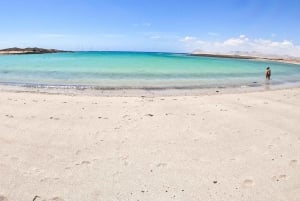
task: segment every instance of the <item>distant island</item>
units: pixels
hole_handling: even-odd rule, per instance
[[[40,54],[53,53],[70,52],[72,51],[68,51],[53,49],[48,49],[33,47],[35,48],[19,48],[15,47],[13,48],[1,49],[0,52],[0,54]]]

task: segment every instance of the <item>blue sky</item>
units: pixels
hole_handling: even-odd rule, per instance
[[[59,0],[0,0],[0,7],[0,48],[16,46],[22,47],[33,46],[77,50],[120,50],[189,52],[195,50],[222,52],[239,50],[240,51],[263,51],[273,53],[300,54],[300,30],[299,26],[300,12],[300,1],[296,0],[214,0],[207,1],[193,0]]]

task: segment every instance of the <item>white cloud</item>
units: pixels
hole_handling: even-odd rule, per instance
[[[226,39],[223,43],[226,47],[226,45],[229,46],[239,46],[243,44],[245,44],[250,40],[244,35],[240,35],[240,37],[236,38],[231,38],[227,40]]]
[[[275,41],[268,39],[259,38],[255,39],[250,39],[245,35],[241,35],[238,37],[234,37],[227,39],[223,41],[203,41],[196,37],[191,36],[187,36],[179,40],[184,43],[186,47],[187,51],[193,51],[197,49],[200,49],[206,52],[213,52],[226,53],[234,51],[255,52],[266,54],[286,55],[300,57],[300,45],[295,45],[292,41],[288,40],[279,41]]]
[[[194,42],[198,39],[196,38],[197,37],[187,36],[182,39],[180,40],[183,42]]]
[[[207,42],[198,39],[197,37],[187,36],[185,37],[184,38],[179,41],[181,41],[187,44],[196,45],[206,44],[205,43]]]

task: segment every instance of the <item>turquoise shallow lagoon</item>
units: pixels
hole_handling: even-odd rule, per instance
[[[272,70],[272,79],[268,84],[274,85],[299,84],[300,80],[300,66],[298,65],[275,62],[224,58],[203,57],[191,56],[187,54],[158,53],[116,52],[76,52],[72,53],[63,53],[32,55],[0,55],[0,83],[6,85],[14,85],[32,87],[81,87],[101,89],[128,88],[135,88],[139,89],[148,88],[173,88],[177,89],[184,88],[216,88],[239,87],[250,87],[261,86],[266,83],[264,72],[266,67],[270,66]]]

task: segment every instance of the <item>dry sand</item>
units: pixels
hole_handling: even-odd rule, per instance
[[[63,200],[68,201],[166,201],[170,200],[187,201],[212,200],[244,201],[300,201],[300,88],[283,90],[234,94],[164,97],[109,97],[56,95],[32,93],[0,92],[0,200],[19,201]]]
[[[295,64],[300,65],[300,58],[298,57],[283,56],[275,55],[272,56],[272,55],[252,54],[228,54],[210,53],[203,53],[195,52],[190,55],[199,56],[210,57],[227,58],[246,59],[260,60],[263,61],[271,61],[283,63]]]

